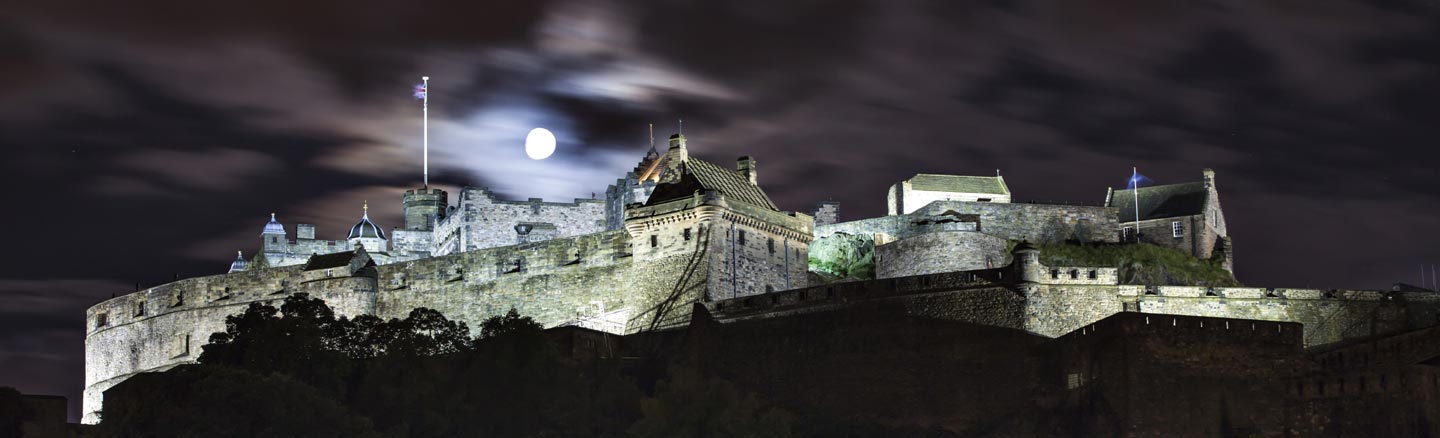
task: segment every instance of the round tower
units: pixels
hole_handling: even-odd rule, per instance
[[[1043,268],[1040,263],[1039,258],[1040,251],[1027,241],[1022,241],[1016,246],[1012,252],[1013,256],[1013,265],[1016,271],[1015,273],[1017,284],[1036,284],[1040,282]]]
[[[404,230],[427,231],[432,230],[435,223],[444,218],[448,202],[447,194],[444,190],[424,188],[406,190],[403,196],[403,204],[405,220]]]

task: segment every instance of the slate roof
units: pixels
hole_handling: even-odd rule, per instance
[[[646,202],[648,206],[689,196],[696,190],[715,190],[727,198],[741,201],[770,210],[779,211],[778,207],[758,186],[750,184],[749,180],[738,172],[692,157],[682,163],[683,175],[678,182],[659,185]]]
[[[1185,183],[1143,187],[1139,188],[1140,220],[1145,220],[1196,215],[1203,213],[1208,192],[1203,182]],[[1113,192],[1109,206],[1118,208],[1120,222],[1135,222],[1135,190],[1117,190]]]
[[[1009,195],[1010,193],[1002,178],[998,177],[977,176],[941,175],[935,174],[918,174],[909,180],[913,190],[959,193],[979,193],[1003,195]]]
[[[305,271],[327,269],[348,266],[350,261],[354,259],[356,251],[348,251],[326,254],[315,254],[310,257],[303,269]]]

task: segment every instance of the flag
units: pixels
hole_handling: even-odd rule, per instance
[[[1131,190],[1136,189],[1145,184],[1149,184],[1153,182],[1152,180],[1138,173],[1138,171],[1134,171],[1131,178],[1128,180],[1126,188],[1127,190]]]
[[[422,99],[422,100],[427,98],[427,86],[423,83],[421,84],[417,84],[414,89],[414,97],[417,99]]]

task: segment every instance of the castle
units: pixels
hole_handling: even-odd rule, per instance
[[[100,302],[86,311],[84,422],[98,422],[103,391],[134,375],[194,362],[211,333],[224,330],[224,319],[254,302],[273,302],[299,292],[323,299],[340,314],[402,317],[415,307],[432,308],[475,329],[486,318],[514,308],[549,327],[577,326],[613,333],[629,333],[685,326],[698,303],[719,323],[818,312],[883,302],[917,315],[1021,330],[1057,338],[1119,313],[1180,315],[1300,323],[1302,343],[1313,346],[1440,323],[1440,295],[1424,290],[1368,291],[1123,284],[1116,266],[1046,266],[1034,244],[1151,242],[1233,267],[1233,247],[1227,233],[1214,172],[1206,169],[1200,182],[1106,192],[1105,201],[1087,205],[1015,202],[1003,178],[921,174],[889,187],[887,216],[839,223],[837,203],[821,202],[813,214],[782,211],[761,188],[756,159],[741,156],[733,168],[690,157],[685,136],[673,135],[663,153],[652,148],[632,171],[607,189],[604,200],[580,199],[566,203],[503,200],[484,188],[463,187],[454,206],[445,191],[424,187],[404,192],[404,225],[388,232],[369,218],[367,205],[345,240],[317,240],[314,225],[297,224],[294,240],[273,214],[262,230],[260,251],[251,258],[238,257],[227,274],[183,279]],[[834,282],[814,272],[812,246],[857,236],[874,245],[874,273],[871,279]]]

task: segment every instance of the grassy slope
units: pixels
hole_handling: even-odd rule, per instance
[[[1222,268],[1219,260],[1198,259],[1178,250],[1150,244],[1104,245],[1040,245],[1042,263],[1051,266],[1118,266],[1121,284],[1216,286],[1236,286],[1240,285],[1229,272]]]

